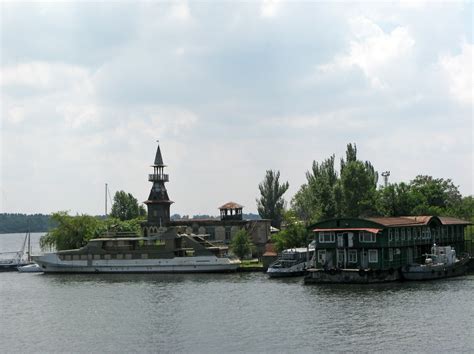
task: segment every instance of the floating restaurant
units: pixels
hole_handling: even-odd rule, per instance
[[[317,252],[304,283],[367,283],[393,281],[401,278],[401,269],[409,265],[422,262],[434,244],[441,246],[451,246],[459,253],[464,252],[464,236],[465,228],[469,222],[449,217],[425,216],[399,217],[345,218],[341,218],[319,222],[313,226]]]

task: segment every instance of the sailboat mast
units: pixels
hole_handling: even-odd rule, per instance
[[[105,217],[107,217],[107,193],[108,187],[107,183],[105,183]]]

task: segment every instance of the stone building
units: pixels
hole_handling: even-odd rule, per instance
[[[219,207],[220,213],[220,219],[202,219],[170,220],[170,206],[173,202],[169,198],[166,190],[165,183],[169,181],[169,176],[164,173],[164,165],[159,144],[158,146],[153,166],[153,174],[149,175],[148,180],[153,183],[148,199],[145,203],[148,209],[148,219],[142,226],[144,235],[151,235],[157,233],[160,227],[176,227],[188,234],[198,234],[207,235],[208,240],[214,243],[228,245],[236,233],[242,229],[248,232],[252,240],[256,247],[256,256],[261,256],[265,251],[265,245],[270,237],[270,229],[271,225],[270,220],[247,220],[243,219],[243,206],[233,202],[227,203]]]

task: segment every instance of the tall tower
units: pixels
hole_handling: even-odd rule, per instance
[[[149,196],[147,201],[143,202],[147,205],[148,211],[148,223],[163,226],[167,225],[170,221],[170,206],[173,202],[169,199],[167,191],[165,187],[165,182],[169,182],[169,178],[168,174],[164,174],[164,167],[166,167],[163,162],[159,144],[158,143],[154,164],[150,167],[153,167],[153,174],[149,174],[148,180],[153,183]]]

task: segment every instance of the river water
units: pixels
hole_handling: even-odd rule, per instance
[[[269,279],[262,273],[163,275],[154,274],[136,275],[50,275],[12,272],[0,274],[0,353],[25,352],[60,353],[71,352],[152,353],[225,353],[244,352],[248,353],[349,352],[474,352],[474,275],[429,282],[395,283],[372,285],[302,285],[302,278],[284,279]],[[20,248],[24,235],[18,234],[0,235],[0,251],[14,251]],[[38,241],[41,234],[32,234],[33,252],[39,252]]]

